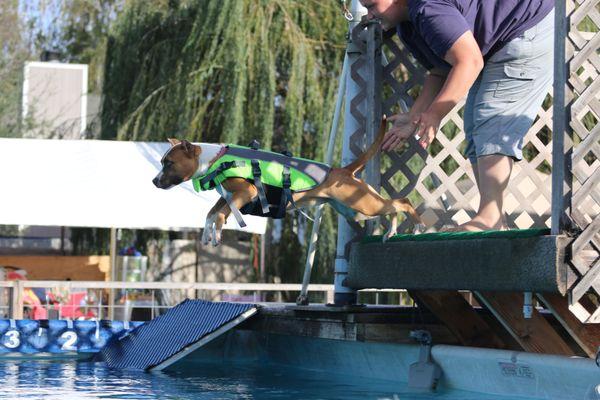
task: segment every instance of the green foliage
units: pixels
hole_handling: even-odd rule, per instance
[[[23,68],[26,61],[38,60],[43,50],[60,52],[60,61],[89,64],[89,92],[94,92],[101,87],[100,70],[104,63],[105,43],[110,23],[115,17],[124,0],[64,0],[2,0],[0,4],[0,137],[21,137],[22,133],[38,128],[43,128],[43,123],[35,122],[31,116],[21,120],[21,100],[23,76]],[[34,108],[34,104],[29,105]]]
[[[577,30],[579,31],[586,32],[594,32],[594,33],[599,31],[599,28],[597,24],[591,19],[589,15],[586,15],[579,23],[577,26]],[[598,9],[598,5],[596,8]]]
[[[61,3],[60,16],[60,32],[59,36],[63,58],[67,62],[89,64],[89,92],[95,92],[100,89],[107,36],[110,25],[116,16],[117,11],[121,9],[123,0],[96,0],[92,2],[88,0],[72,0]]]
[[[0,137],[20,137],[20,108],[23,74],[23,64],[29,56],[29,52],[26,39],[23,34],[23,22],[18,15],[18,0],[5,0],[0,3]]]
[[[73,247],[73,254],[78,255],[94,254],[95,255],[108,255],[110,251],[110,229],[104,228],[75,228],[71,228],[71,239]]]
[[[347,25],[336,2],[281,0],[238,0],[172,1],[151,2],[131,0],[116,20],[107,40],[103,90],[102,139],[163,141],[168,137],[177,137],[195,141],[246,144],[256,138],[263,147],[279,151],[288,150],[299,156],[323,160],[343,55]],[[295,219],[290,216],[283,221],[282,240],[269,246],[268,263],[283,281],[300,281],[306,251],[295,229],[291,229]],[[329,209],[324,214],[316,261],[327,273],[332,268],[335,252],[335,217]]]
[[[45,50],[59,53],[61,62],[89,64],[89,92],[95,92],[100,89],[101,81],[101,70],[104,62],[105,44],[111,22],[115,19],[125,0],[38,0],[36,1],[23,1],[22,7],[23,17],[27,20],[28,30],[32,40],[31,46],[35,49],[36,59],[38,54]]]
[[[324,135],[332,106],[332,100],[343,52],[345,24],[335,6],[315,2],[275,1],[271,0],[255,1],[210,1],[149,7],[146,2],[132,1],[117,21],[108,43],[104,90],[103,138],[162,140],[175,134],[193,140],[244,143],[256,138],[266,147],[285,148],[312,158]]]

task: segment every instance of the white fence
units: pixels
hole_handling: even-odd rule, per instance
[[[260,283],[184,283],[162,282],[118,282],[96,281],[20,281],[0,281],[0,318],[75,319],[95,319],[146,320],[154,318],[186,298],[192,298],[222,301],[235,301],[259,303],[284,301],[284,292],[300,292],[302,284]],[[362,290],[359,298],[365,304],[388,304],[408,306],[414,305],[405,290],[392,289],[386,290],[369,290]],[[334,285],[314,284],[309,286],[309,294],[312,304],[333,302]],[[46,293],[41,298],[33,292]]]

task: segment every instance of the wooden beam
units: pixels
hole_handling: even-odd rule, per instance
[[[456,290],[549,292],[565,294],[568,288],[566,279],[568,266],[564,262],[564,247],[569,239],[565,236],[499,237],[472,237],[468,239],[452,238],[433,233],[421,235],[406,235],[404,240],[392,238],[389,242],[381,243],[373,239],[368,242],[353,244],[349,261],[347,286],[354,289],[381,288],[399,288],[415,290]]]
[[[505,349],[509,347],[473,308],[459,292],[455,291],[410,291],[409,294],[419,303],[428,309],[455,335],[462,345],[480,347]]]
[[[17,267],[26,271],[28,280],[44,280],[51,279],[64,281],[68,278],[72,281],[104,281],[108,279],[108,273],[110,266],[110,260],[109,256],[64,256],[50,255],[46,256],[38,255],[0,255],[0,265],[7,266]]]
[[[569,334],[589,357],[594,358],[600,345],[600,324],[585,324],[578,320],[569,309],[568,304],[568,298],[553,294],[538,294],[537,297],[544,305],[557,319]]]
[[[571,356],[576,354],[570,347],[560,336],[549,323],[537,310],[533,310],[532,318],[526,320],[523,315],[523,305],[524,297],[523,293],[515,292],[476,292],[476,295],[482,304],[486,306],[525,350],[529,352],[551,354],[558,354]]]

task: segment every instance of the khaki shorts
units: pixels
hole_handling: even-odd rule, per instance
[[[487,61],[480,75],[473,85],[469,92],[464,111],[464,126],[467,142],[466,155],[472,163],[476,163],[478,157],[495,154],[505,155],[517,160],[522,160],[523,138],[531,126],[553,82],[554,16],[553,10],[545,18],[536,25],[508,43],[491,57]]]

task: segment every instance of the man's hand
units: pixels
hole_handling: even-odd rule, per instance
[[[415,135],[419,143],[424,149],[428,147],[431,143],[435,137],[440,127],[441,120],[438,116],[431,112],[424,112],[419,115],[416,125],[417,126]]]
[[[381,147],[383,151],[391,151],[396,149],[405,143],[411,136],[415,136],[421,146],[425,148],[430,145],[438,131],[440,126],[441,120],[434,112],[424,112],[411,120],[409,113],[402,113],[392,116],[387,120],[394,122],[393,127],[386,133]]]
[[[388,118],[388,121],[394,121],[392,128],[386,132],[384,139],[381,146],[383,151],[392,151],[404,144],[407,139],[414,134],[417,127],[416,122],[418,121],[411,121],[410,115],[407,113],[400,113]]]

